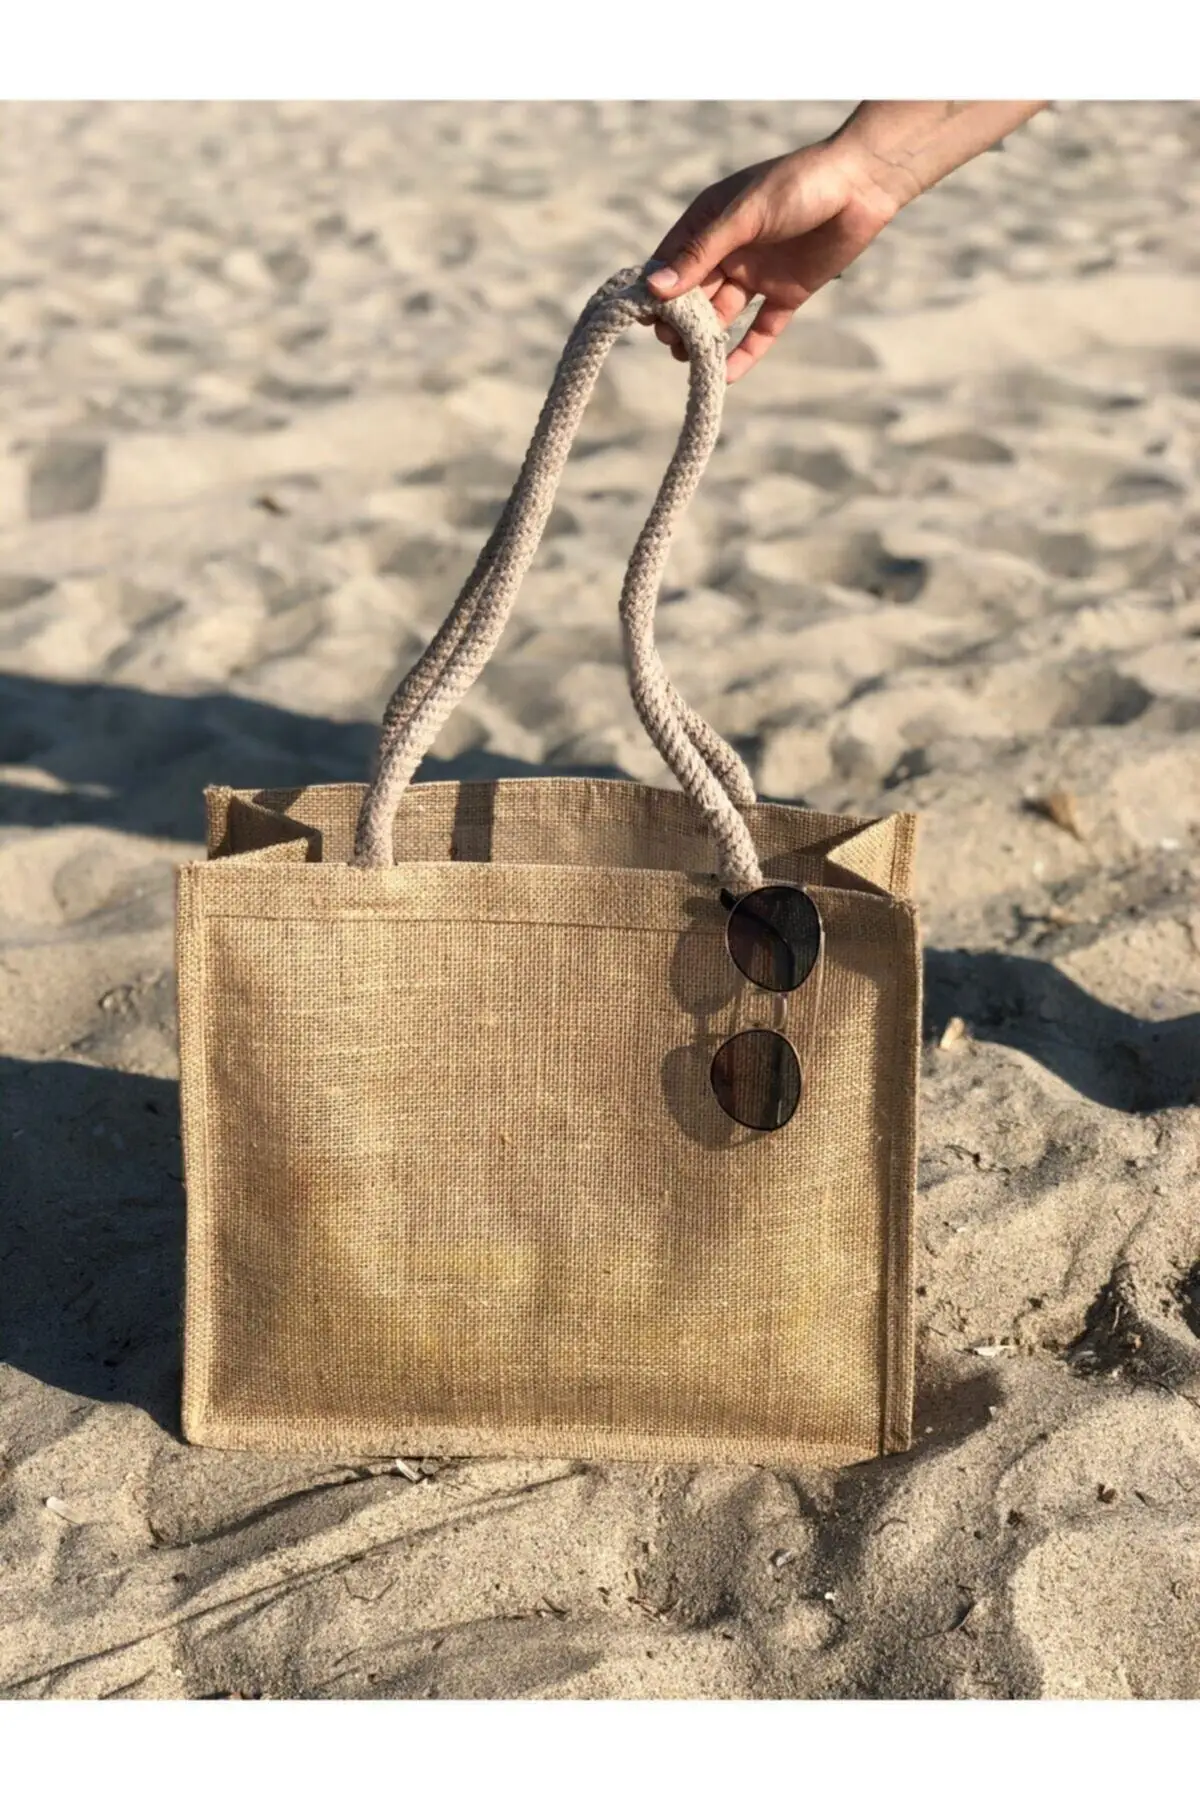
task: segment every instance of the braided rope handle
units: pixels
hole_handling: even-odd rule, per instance
[[[497,550],[509,527],[512,503],[509,499],[446,621],[412,670],[397,687],[386,708],[375,761],[376,770],[394,747],[407,740],[416,712],[432,687],[441,679],[469,623],[494,566]],[[662,670],[683,729],[738,807],[752,807],[756,799],[752,778],[741,759],[715,730],[684,701]],[[629,284],[640,272],[629,269],[610,279],[589,302],[590,307]]]
[[[762,879],[752,839],[738,808],[754,803],[752,778],[732,748],[682,700],[662,665],[653,634],[655,607],[674,527],[699,483],[718,434],[725,390],[724,333],[710,305],[699,292],[662,302],[646,288],[640,268],[614,275],[589,301],[568,340],[512,493],[451,612],[418,662],[398,687],[385,712],[374,775],[359,816],[353,862],[359,867],[388,866],[393,860],[392,830],[399,801],[445,720],[483,669],[500,639],[522,579],[536,553],[578,425],[612,344],[629,325],[662,316],[676,326],[689,348],[689,390],[686,414],[674,454],[633,552],[622,589],[620,612],[631,693],[642,724],[682,787],[697,804],[717,842],[721,873],[728,885],[757,886]]]

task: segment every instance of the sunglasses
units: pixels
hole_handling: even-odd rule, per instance
[[[820,960],[823,943],[823,925],[815,903],[801,887],[774,883],[737,898],[722,889],[721,902],[729,910],[725,942],[735,966],[747,980],[778,997],[781,1009],[774,1028],[758,1027],[737,1032],[718,1048],[710,1066],[710,1082],[717,1101],[728,1116],[749,1129],[764,1132],[780,1129],[793,1117],[801,1096],[803,1078],[800,1063],[792,1044],[780,1028],[787,1022],[787,996],[807,982]]]

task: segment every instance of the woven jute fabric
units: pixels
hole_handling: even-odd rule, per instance
[[[626,577],[644,617],[625,626],[631,681],[649,731],[680,779],[680,792],[623,782],[567,779],[410,784],[447,689],[471,680],[495,625],[517,496],[439,636],[389,707],[373,782],[286,790],[208,790],[208,859],[179,869],[177,936],[184,1145],[188,1208],[184,1431],[192,1442],[235,1448],[366,1456],[410,1452],[837,1465],[909,1446],[912,1398],[911,1250],[920,988],[919,942],[912,896],[914,818],[853,819],[753,801],[745,767],[674,692],[652,646],[653,597]],[[786,1128],[760,1135],[736,1126],[718,1107],[708,1079],[713,1050],[737,1029],[774,1022],[772,1000],[740,978],[725,945],[720,885],[797,881],[814,896],[826,930],[819,977],[792,996],[786,1028],[804,1067],[803,1099]],[[650,307],[624,271],[584,311],[589,332]],[[677,453],[696,479],[694,419]]]

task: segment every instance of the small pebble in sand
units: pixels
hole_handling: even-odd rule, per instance
[[[44,1503],[46,1509],[66,1523],[77,1526],[85,1522],[80,1514],[73,1508],[57,1496],[48,1496]]]
[[[1034,796],[1027,799],[1026,806],[1028,810],[1046,819],[1081,842],[1084,838],[1076,796],[1068,789],[1058,789],[1041,796]]]

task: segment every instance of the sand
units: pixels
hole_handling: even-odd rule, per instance
[[[706,180],[829,128],[834,105],[8,106],[0,149],[4,435],[0,448],[0,1224],[0,1692],[9,1696],[1200,1696],[1200,756],[1200,174],[1200,107],[1094,103],[1050,112],[911,208],[730,397],[722,446],[673,559],[660,639],[679,687],[750,759],[762,793],[835,809],[921,809],[928,996],[918,1237],[918,1440],[911,1454],[835,1472],[427,1460],[351,1468],[189,1449],[177,1437],[181,1205],[172,974],[172,866],[199,851],[202,787],[362,778],[383,698],[441,616],[510,482],[567,328],[595,284],[642,255]],[[685,376],[643,332],[605,373],[547,542],[495,664],[445,730],[431,774],[601,767],[668,784],[625,696],[614,615],[621,564],[673,437]]]

